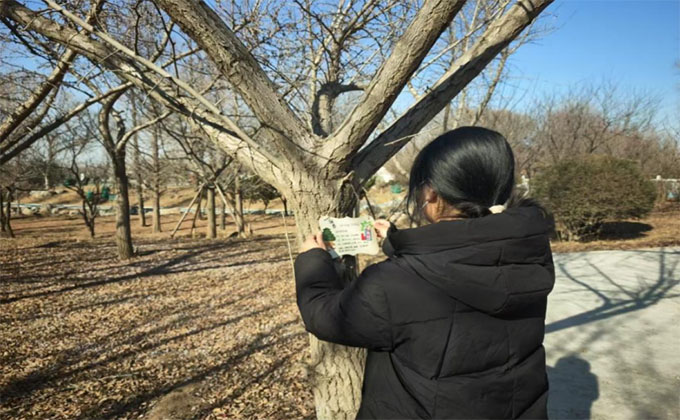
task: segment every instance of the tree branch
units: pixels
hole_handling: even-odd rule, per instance
[[[442,76],[429,93],[425,95],[408,110],[354,157],[352,165],[360,182],[365,181],[407,143],[413,135],[421,129],[457,95],[470,81],[476,77],[495,56],[512,42],[553,0],[518,0],[503,16],[491,23],[472,47],[454,62],[449,70]]]
[[[187,34],[205,51],[220,71],[240,95],[253,112],[283,153],[289,158],[298,158],[300,150],[298,146],[311,146],[310,135],[303,124],[278,94],[273,84],[248,50],[223,21],[206,3],[200,0],[157,0],[157,2],[180,27]]]
[[[407,29],[393,48],[391,53],[380,68],[367,88],[360,102],[336,131],[322,154],[342,165],[348,162],[351,157],[365,142],[392,105],[412,75],[417,69],[441,34],[451,22],[466,0],[426,0]]]
[[[58,43],[74,49],[97,65],[101,65],[111,70],[120,78],[133,84],[146,92],[157,101],[178,112],[202,127],[210,135],[210,139],[226,152],[233,155],[243,164],[269,182],[274,183],[281,179],[282,175],[277,165],[281,164],[280,160],[274,161],[270,160],[271,154],[251,147],[234,133],[226,129],[223,117],[202,108],[199,101],[189,97],[176,95],[170,81],[152,72],[143,71],[135,61],[115,51],[112,53],[109,46],[78,32],[70,27],[61,25],[25,7],[13,0],[0,0],[0,14],[20,24],[27,30],[34,31]]]

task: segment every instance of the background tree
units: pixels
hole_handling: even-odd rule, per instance
[[[87,227],[91,238],[95,238],[95,221],[99,213],[99,205],[108,200],[108,192],[103,188],[108,188],[103,185],[108,177],[109,171],[108,165],[81,164],[79,161],[91,142],[91,139],[86,137],[75,139],[69,142],[68,150],[70,159],[69,171],[70,173],[64,182],[64,186],[77,194],[81,201],[81,208],[79,212],[82,217],[84,222]]]

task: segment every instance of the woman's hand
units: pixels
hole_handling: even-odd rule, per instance
[[[389,221],[385,219],[379,219],[375,221],[373,226],[376,231],[378,238],[386,238],[387,234],[387,232],[389,229],[391,225]]]
[[[302,244],[300,248],[300,253],[310,250],[314,248],[320,248],[326,251],[326,247],[322,237],[322,233],[319,231],[313,235],[309,235]]]

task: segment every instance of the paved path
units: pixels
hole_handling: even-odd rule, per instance
[[[629,251],[607,251],[555,254],[556,285],[549,299],[545,342],[551,387],[549,405],[550,417],[554,419],[590,418],[597,419],[680,419],[680,248],[659,248]]]

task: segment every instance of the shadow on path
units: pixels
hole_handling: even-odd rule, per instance
[[[548,405],[549,418],[560,419],[591,419],[592,404],[599,398],[599,388],[597,376],[591,372],[591,368],[589,362],[575,355],[570,355],[559,359],[553,367],[548,367],[548,374],[550,386]]]

